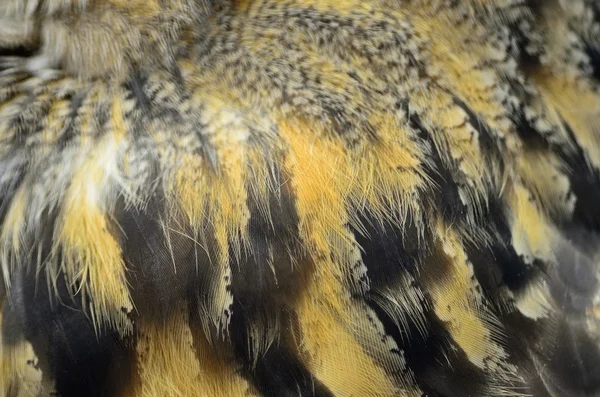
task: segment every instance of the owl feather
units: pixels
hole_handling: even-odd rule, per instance
[[[0,394],[7,396],[126,396],[511,397],[600,396],[600,5],[594,0],[0,0]]]

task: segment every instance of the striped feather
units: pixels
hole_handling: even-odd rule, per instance
[[[600,7],[593,0],[460,0],[456,1],[420,0],[285,0],[159,1],[7,0],[0,3],[0,314],[0,394],[8,396],[388,396],[427,397],[499,396],[600,396],[600,283],[599,276],[600,210]]]

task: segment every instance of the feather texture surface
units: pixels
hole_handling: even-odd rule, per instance
[[[594,0],[105,0],[0,0],[0,325],[0,394],[8,396],[257,396],[392,397],[600,396],[600,4]]]

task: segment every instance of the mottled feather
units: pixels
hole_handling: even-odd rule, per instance
[[[310,396],[329,397],[600,396],[600,6],[596,0],[132,0],[0,0],[0,325],[0,394],[8,396]]]

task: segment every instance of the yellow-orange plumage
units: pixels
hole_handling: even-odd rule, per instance
[[[0,0],[0,249],[1,287],[0,394],[10,396],[404,396],[592,396],[600,394],[599,269],[600,195],[600,7],[592,0],[456,0],[371,0],[367,1],[261,0],[168,0],[162,1]]]

